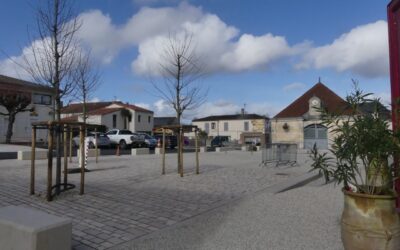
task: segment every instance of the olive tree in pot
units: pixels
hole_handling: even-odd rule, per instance
[[[322,121],[329,129],[334,136],[331,146],[330,153],[319,153],[315,145],[311,152],[312,164],[312,170],[318,170],[324,177],[326,182],[333,181],[337,184],[343,184],[344,208],[341,219],[341,235],[345,250],[377,250],[382,249],[389,250],[400,249],[400,222],[399,215],[396,210],[395,200],[397,195],[393,188],[393,181],[395,177],[393,159],[399,155],[399,136],[392,131],[385,115],[382,111],[383,105],[376,99],[370,99],[371,94],[365,94],[355,84],[355,90],[346,99],[349,106],[336,113],[328,113],[324,108],[320,109]]]

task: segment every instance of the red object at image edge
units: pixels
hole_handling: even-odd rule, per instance
[[[389,46],[390,72],[391,86],[391,98],[392,118],[392,122],[393,130],[400,129],[400,120],[398,116],[400,114],[399,110],[400,104],[400,46],[400,0],[392,0],[387,7],[388,22]],[[400,193],[400,179],[396,179],[395,184],[395,189],[399,195]],[[399,159],[395,159],[396,169],[396,174],[400,174],[399,163]],[[398,197],[396,201],[396,206],[399,212],[400,204],[400,197]]]

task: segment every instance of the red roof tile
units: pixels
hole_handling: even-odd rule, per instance
[[[73,116],[65,117],[61,119],[61,122],[77,122],[78,120],[78,116],[76,115]]]
[[[93,110],[95,111],[88,112],[88,115],[103,115],[111,113],[122,110],[124,108],[100,108],[102,109]]]
[[[83,103],[72,103],[74,104],[70,104],[67,106],[62,108],[61,113],[65,114],[76,113],[82,113],[83,107]],[[92,103],[86,103],[87,112],[89,112],[93,111],[97,109],[103,108],[112,104],[112,102],[94,102]]]
[[[335,93],[323,84],[319,82],[301,96],[280,112],[273,118],[283,118],[300,117],[307,113],[309,109],[309,99],[314,96],[318,97],[321,101],[323,106],[330,112],[334,112],[346,109],[347,105],[346,101],[340,97]]]

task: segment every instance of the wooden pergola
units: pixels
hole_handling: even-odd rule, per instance
[[[38,122],[32,123],[31,169],[30,184],[30,193],[31,195],[35,194],[35,164],[37,129],[46,129],[48,132],[48,150],[47,157],[48,161],[47,176],[47,201],[51,201],[53,197],[52,190],[56,188],[56,196],[62,191],[66,191],[75,187],[75,185],[68,183],[68,146],[67,142],[69,139],[69,152],[70,162],[72,162],[72,139],[74,131],[79,131],[80,137],[80,154],[81,159],[80,168],[80,189],[79,194],[84,195],[85,165],[85,151],[83,150],[86,128],[91,127],[96,129],[101,126],[99,125],[86,124],[81,122],[64,122],[50,121],[46,122]],[[63,133],[63,152],[64,166],[63,181],[61,184],[61,176],[56,179],[56,183],[54,186],[52,181],[53,165],[54,133],[56,129]],[[95,143],[96,151],[96,163],[97,161],[97,143]],[[61,175],[61,172],[56,174]],[[96,141],[97,139],[97,132],[96,134]]]
[[[199,167],[199,159],[198,136],[198,132],[199,130],[197,126],[193,125],[167,125],[161,127],[163,135],[162,146],[162,175],[165,175],[165,158],[166,134],[166,130],[170,130],[174,132],[177,136],[178,142],[178,150],[179,154],[178,165],[178,173],[179,173],[182,178],[184,174],[183,165],[183,154],[184,134],[187,133],[194,132],[195,134],[195,141],[196,163],[196,174],[200,174]]]

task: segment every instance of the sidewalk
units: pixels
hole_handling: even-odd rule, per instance
[[[277,194],[271,194],[268,189],[230,204],[190,219],[171,228],[154,233],[116,247],[111,249],[239,249],[252,249],[285,250],[291,249],[318,250],[339,250],[343,249],[340,237],[340,214],[342,209],[343,199],[339,188],[332,185],[324,186],[319,185],[322,181],[318,180],[304,187]]]

